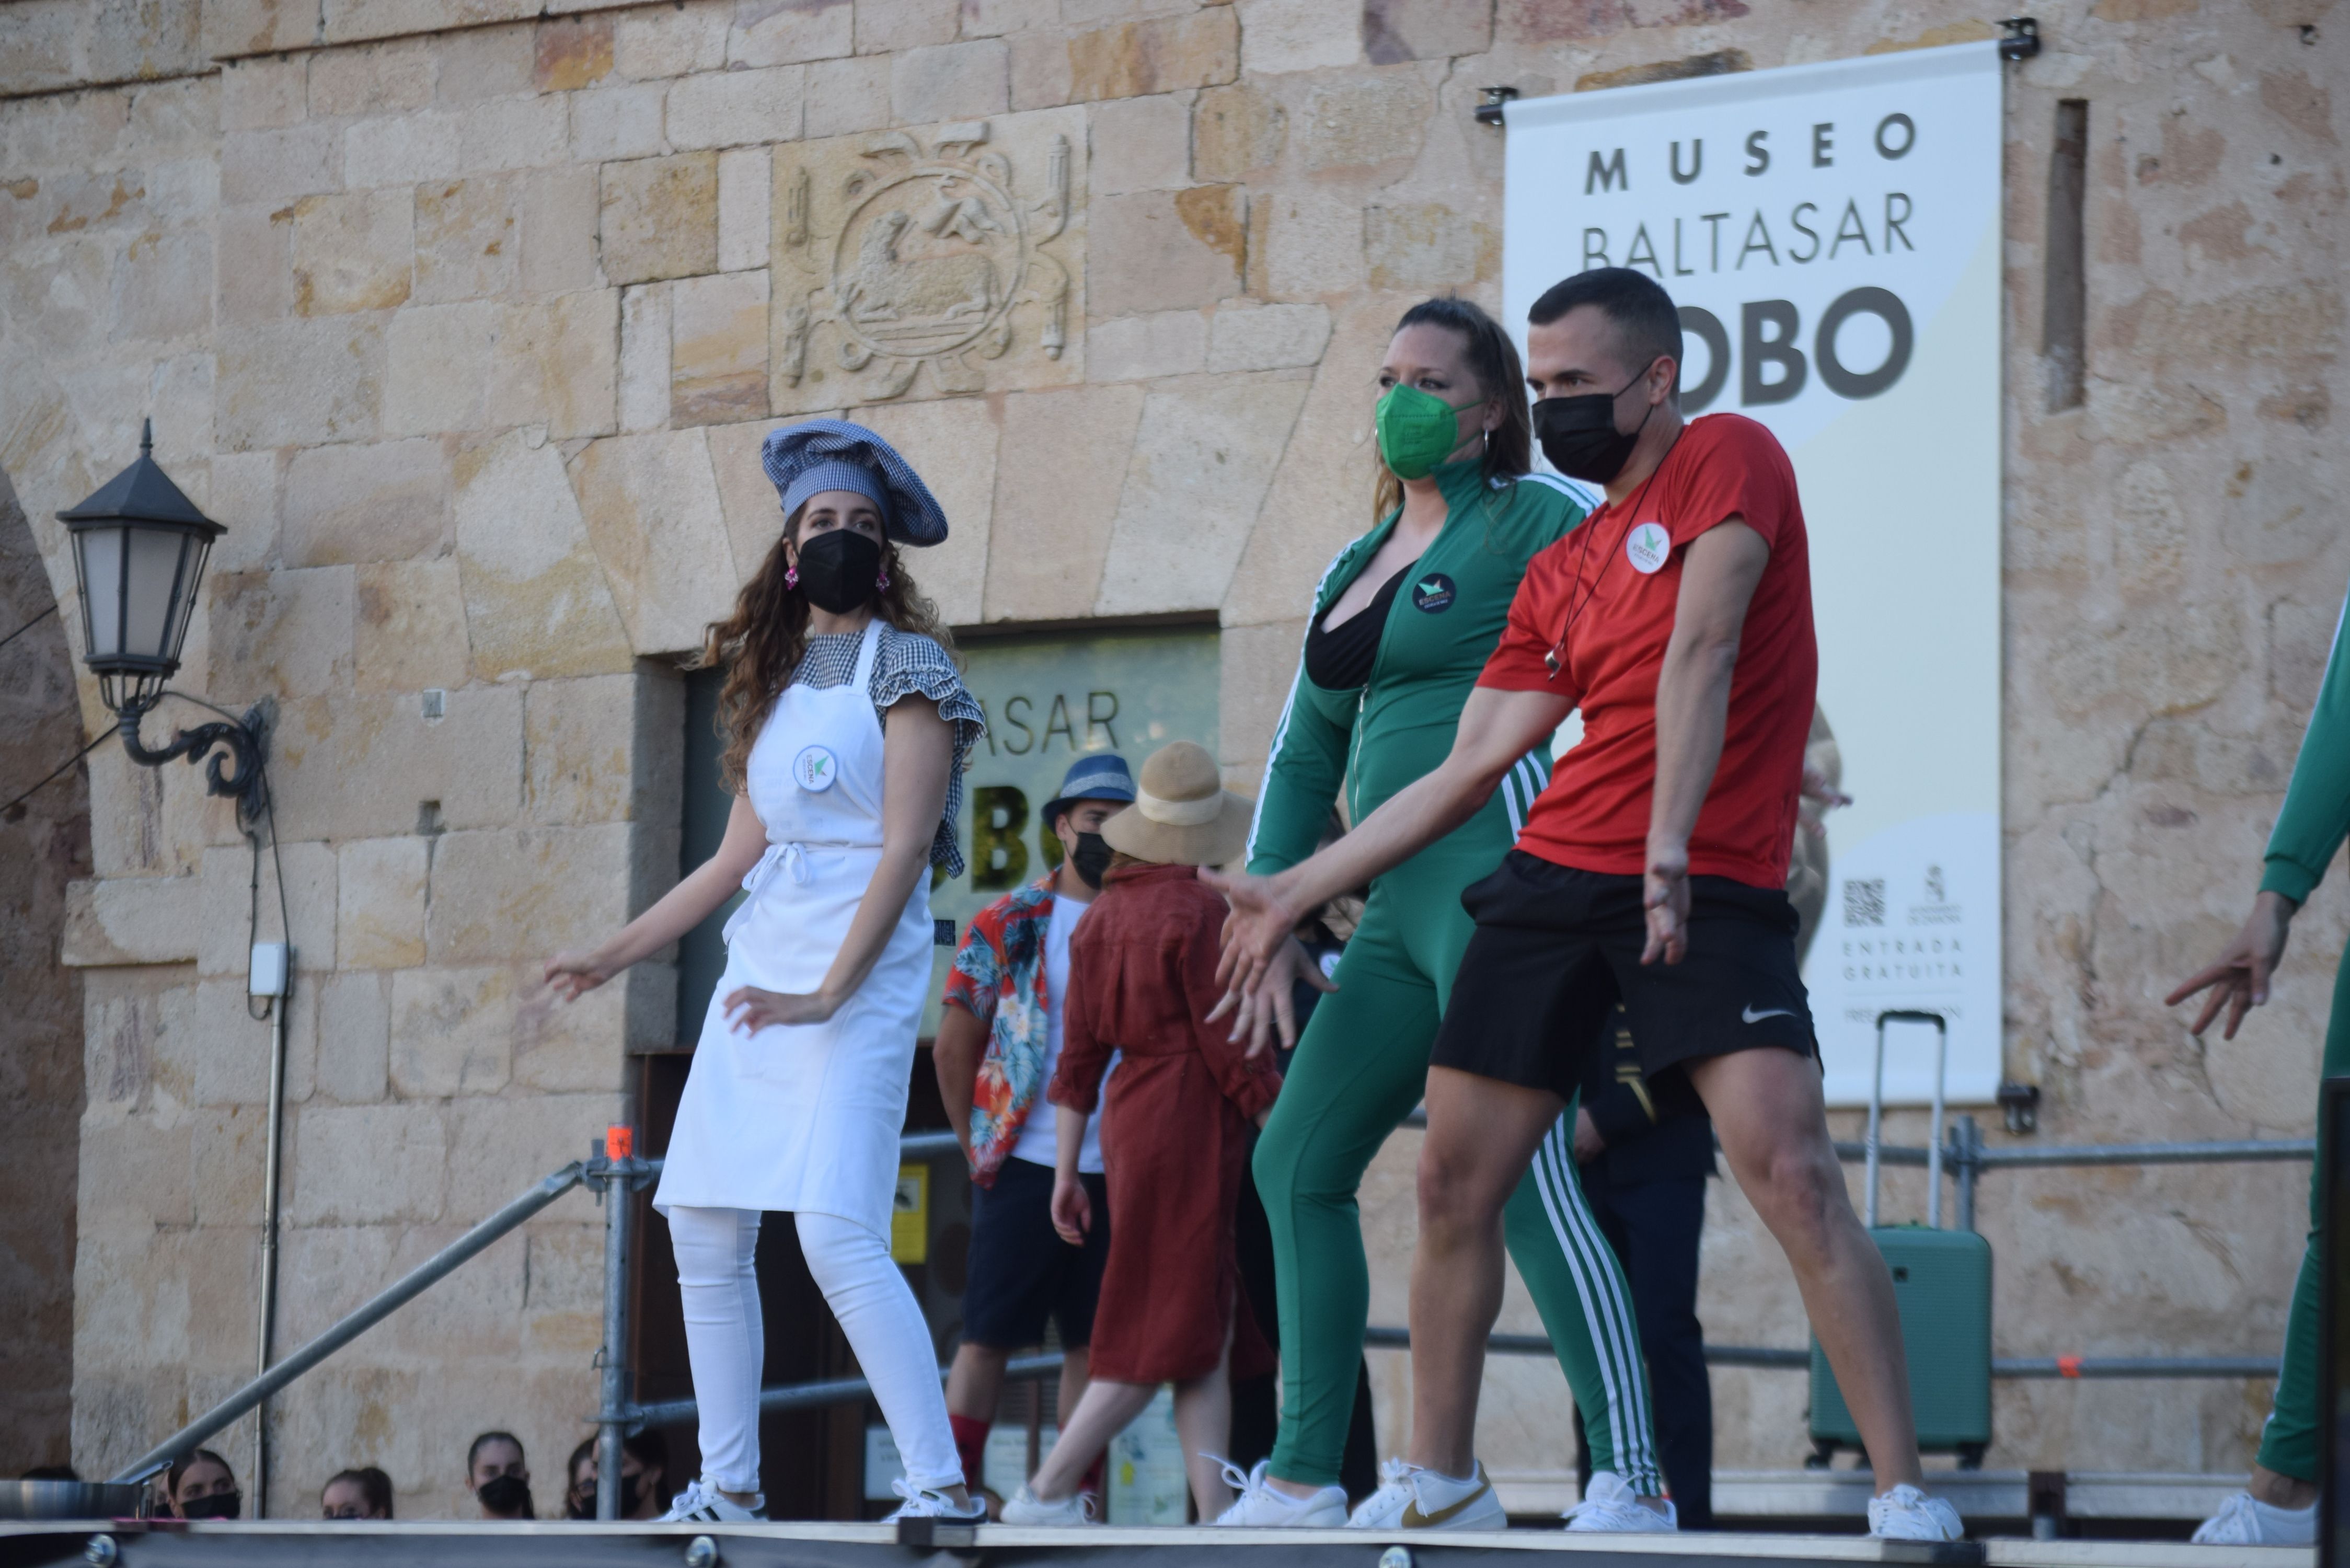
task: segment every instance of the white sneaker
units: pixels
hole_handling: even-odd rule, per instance
[[[983,1499],[971,1498],[965,1504],[958,1505],[943,1492],[910,1486],[902,1478],[892,1480],[892,1489],[902,1501],[899,1507],[885,1517],[884,1522],[891,1523],[909,1519],[933,1518],[976,1524],[987,1522],[987,1508]]]
[[[730,1501],[705,1479],[697,1478],[685,1490],[678,1495],[657,1522],[718,1522],[735,1523],[765,1521],[764,1494],[760,1494],[749,1509]]]
[[[1868,1534],[1878,1539],[1939,1542],[1962,1540],[1965,1527],[1954,1507],[1944,1499],[1927,1496],[1918,1488],[1904,1483],[1871,1499],[1867,1505]]]
[[[1081,1526],[1093,1521],[1093,1499],[1087,1494],[1078,1491],[1063,1500],[1046,1501],[1036,1497],[1030,1487],[1024,1484],[1001,1506],[1000,1521],[1006,1524],[1028,1526]]]
[[[1216,1518],[1218,1526],[1326,1528],[1339,1527],[1347,1523],[1346,1493],[1339,1486],[1324,1487],[1306,1498],[1293,1497],[1266,1484],[1267,1461],[1260,1461],[1251,1472],[1243,1472],[1228,1461],[1220,1459],[1224,1480],[1239,1494],[1235,1501]]]
[[[2307,1546],[2314,1544],[2317,1526],[2317,1505],[2314,1503],[2302,1510],[2288,1510],[2262,1503],[2246,1492],[2237,1492],[2227,1499],[2217,1512],[2199,1526],[2190,1538],[2194,1543],[2246,1545]]]
[[[1589,1485],[1585,1489],[1582,1501],[1564,1514],[1567,1532],[1677,1532],[1677,1509],[1667,1500],[1662,1514],[1642,1503],[1627,1483],[1611,1472],[1595,1471]]]
[[[1380,1466],[1381,1488],[1355,1510],[1347,1523],[1354,1528],[1386,1531],[1424,1529],[1459,1531],[1507,1529],[1507,1517],[1480,1464],[1467,1481],[1446,1477],[1399,1459],[1390,1459]]]

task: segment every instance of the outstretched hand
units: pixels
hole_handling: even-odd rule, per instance
[[[1326,995],[1339,987],[1326,976],[1294,935],[1276,948],[1260,983],[1252,993],[1232,987],[1205,1019],[1211,1023],[1230,1015],[1233,1022],[1229,1038],[1235,1043],[1247,1039],[1246,1060],[1262,1055],[1276,1037],[1284,1049],[1295,1049],[1298,1034],[1293,986],[1301,981]]]
[[[2272,975],[2282,957],[2296,905],[2280,894],[2262,890],[2246,921],[2215,963],[2188,980],[2166,997],[2166,1005],[2175,1006],[2203,992],[2210,992],[2189,1032],[2199,1038],[2225,1007],[2228,1014],[2222,1038],[2231,1040],[2250,1009],[2267,1002]]]
[[[548,990],[562,1001],[569,1002],[606,982],[612,972],[600,964],[593,955],[567,950],[546,961],[544,970],[544,981]]]
[[[1231,911],[1224,925],[1217,981],[1225,986],[1228,995],[1253,996],[1263,983],[1267,971],[1282,945],[1291,941],[1300,916],[1281,893],[1278,879],[1243,874],[1227,874],[1202,867],[1199,879],[1225,897]]]

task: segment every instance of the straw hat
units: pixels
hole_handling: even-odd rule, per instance
[[[1219,867],[1238,857],[1245,845],[1253,811],[1251,801],[1222,789],[1215,759],[1202,747],[1189,742],[1174,742],[1153,753],[1142,766],[1134,806],[1110,818],[1100,830],[1110,848],[1147,862]]]

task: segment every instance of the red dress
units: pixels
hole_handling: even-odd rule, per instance
[[[1101,1135],[1112,1237],[1090,1346],[1091,1376],[1139,1385],[1187,1380],[1214,1372],[1231,1332],[1236,1376],[1270,1368],[1271,1356],[1240,1298],[1233,1220],[1254,1118],[1274,1101],[1280,1084],[1267,1054],[1252,1064],[1223,1025],[1201,1022],[1223,996],[1215,976],[1226,906],[1187,866],[1128,866],[1115,868],[1072,938],[1071,971],[1064,1003],[1064,1046],[1047,1096],[1052,1103],[1092,1112],[1112,1053],[1124,1053],[1107,1092]]]

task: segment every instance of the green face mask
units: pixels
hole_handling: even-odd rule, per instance
[[[1430,393],[1399,381],[1384,394],[1376,405],[1375,426],[1380,456],[1389,470],[1401,479],[1417,480],[1433,472],[1461,442],[1458,428],[1458,414],[1473,403],[1456,408]]]

